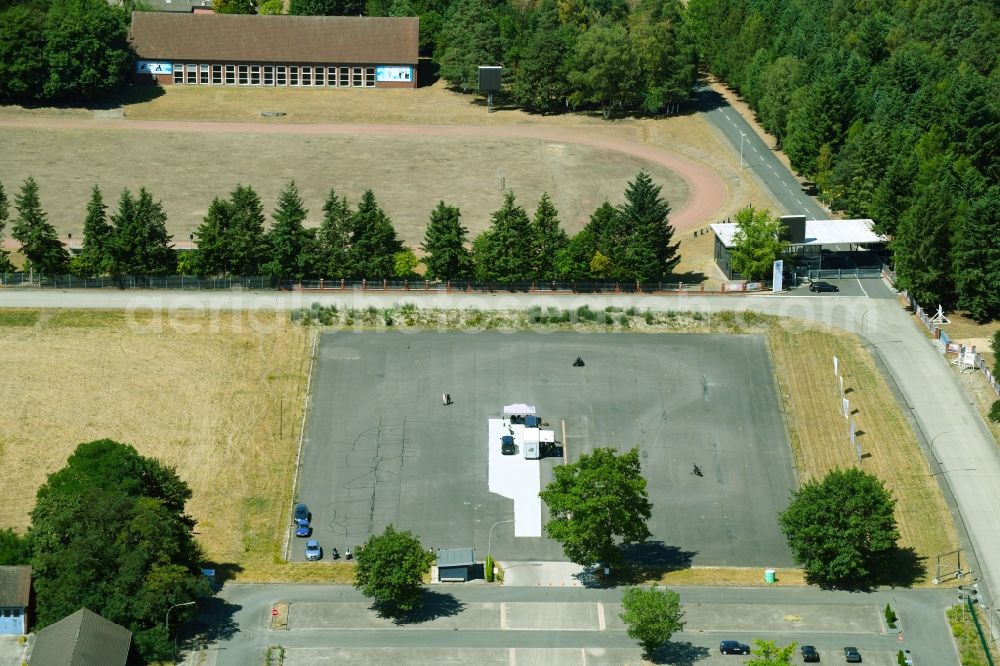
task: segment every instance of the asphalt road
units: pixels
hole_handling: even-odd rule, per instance
[[[696,87],[695,95],[697,108],[702,112],[705,119],[720,131],[739,155],[742,141],[743,172],[756,176],[782,207],[782,214],[805,214],[808,219],[828,219],[832,216],[803,191],[802,183],[775,157],[772,150],[743,118],[728,103],[724,97],[707,85]]]
[[[242,666],[259,662],[267,645],[282,645],[289,666],[337,663],[365,664],[434,663],[539,663],[638,664],[639,651],[618,617],[622,589],[515,588],[483,585],[432,585],[426,614],[415,622],[398,625],[374,615],[356,589],[342,586],[294,585],[229,585],[203,609],[201,620],[213,633],[211,647],[187,661],[208,666]],[[826,660],[838,662],[843,645],[859,646],[867,664],[893,666],[897,649],[911,649],[917,664],[951,665],[958,662],[943,611],[955,601],[952,590],[898,590],[866,594],[822,591],[808,588],[681,588],[673,588],[680,594],[688,626],[673,637],[669,663],[706,665],[742,663],[742,659],[718,655],[718,642],[727,638],[749,643],[755,638],[816,645]],[[880,615],[886,603],[891,603],[899,616],[905,640],[885,628]],[[270,629],[271,610],[276,603],[289,603],[287,629]]]

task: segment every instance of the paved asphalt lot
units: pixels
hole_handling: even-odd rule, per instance
[[[809,282],[805,281],[793,289],[789,290],[789,295],[800,296],[812,296],[857,297],[876,299],[892,299],[896,297],[881,279],[833,278],[824,278],[822,281],[839,287],[839,292],[830,292],[814,293],[809,290]]]
[[[431,586],[425,615],[400,626],[374,615],[358,592],[349,587],[302,585],[227,585],[201,618],[214,627],[216,641],[200,654],[188,653],[187,663],[208,666],[242,666],[259,663],[266,645],[283,646],[286,666],[413,664],[573,664],[639,664],[640,653],[618,617],[622,589],[517,588],[461,584]],[[747,657],[719,655],[718,642],[726,638],[748,643],[757,638],[816,645],[825,663],[843,663],[842,646],[858,646],[867,665],[894,666],[896,649],[910,649],[919,665],[947,666],[958,663],[943,612],[955,600],[953,590],[898,590],[866,594],[822,591],[806,588],[681,588],[677,588],[685,611],[686,629],[674,635],[663,662],[686,666],[717,666],[745,664]],[[904,635],[903,643],[882,624],[881,611],[888,601],[897,609]],[[289,603],[288,629],[270,629],[270,608],[280,602]]]
[[[490,526],[513,517],[513,501],[488,492],[485,445],[488,418],[500,415],[503,404],[522,402],[535,405],[560,439],[564,419],[569,460],[600,446],[640,447],[653,513],[652,542],[635,553],[638,558],[659,563],[774,567],[791,565],[791,557],[776,522],[795,484],[790,451],[780,414],[766,343],[762,336],[485,333],[475,335],[463,333],[418,333],[323,333],[313,383],[312,405],[302,457],[298,496],[313,510],[314,536],[326,547],[353,548],[389,524],[413,531],[428,548],[475,546],[480,559],[486,555]],[[547,538],[514,538],[510,524],[494,528],[491,549],[497,560],[564,560],[560,546]],[[549,482],[558,459],[545,459],[542,465],[542,486]],[[292,558],[301,561],[303,539],[292,539]],[[441,393],[450,393],[455,404],[442,407]],[[586,360],[583,369],[571,366],[577,355]],[[692,474],[693,464],[699,464],[704,477]]]

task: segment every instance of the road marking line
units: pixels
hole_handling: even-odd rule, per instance
[[[500,609],[500,629],[505,631],[508,627],[508,621],[507,614],[508,616],[507,602],[501,602]]]
[[[605,612],[604,607],[602,602],[598,602],[597,605],[598,614],[599,630],[604,632],[606,629],[605,616]]]
[[[582,666],[586,666],[587,664],[587,655],[586,648],[581,648],[581,662]]]
[[[509,650],[509,666],[516,666],[516,649],[512,647]]]
[[[859,278],[857,277],[856,276],[857,283],[858,281],[859,286],[867,298],[871,298],[867,292],[864,288]]]

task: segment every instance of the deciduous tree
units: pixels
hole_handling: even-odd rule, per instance
[[[631,544],[643,542],[651,536],[646,524],[650,517],[652,508],[646,490],[647,480],[642,476],[638,447],[620,455],[613,448],[597,448],[590,454],[583,454],[577,462],[555,467],[555,479],[539,494],[548,507],[551,518],[545,525],[546,534],[562,544],[565,555],[572,562],[588,566],[598,562],[613,567],[624,560],[619,543]]]
[[[212,590],[198,568],[203,556],[193,537],[194,520],[184,513],[184,505],[191,495],[189,488],[171,469],[150,458],[142,457],[131,447],[107,439],[80,445],[63,468],[52,474],[38,492],[29,535],[37,605],[37,628],[49,625],[84,606],[131,630],[142,658],[153,661],[170,658],[173,645],[162,621],[169,606],[209,596]],[[176,620],[195,615],[186,608],[177,610]]]
[[[372,535],[355,556],[357,562],[355,585],[365,596],[372,598],[376,609],[389,616],[402,615],[418,609],[422,602],[423,578],[429,571],[435,556],[422,546],[410,531],[397,531],[392,525],[388,525],[381,535]]]
[[[792,659],[797,643],[793,642],[787,645],[780,647],[772,640],[754,639],[751,650],[752,658],[746,662],[747,666],[785,666],[792,664]]]
[[[128,17],[122,8],[112,6],[104,0],[54,0],[49,10],[46,23],[44,56],[47,75],[42,91],[47,99],[91,100],[105,94],[123,82],[129,71],[131,53],[128,41]]]
[[[0,566],[22,565],[30,563],[30,550],[28,542],[26,538],[16,533],[10,528],[0,530]]]
[[[684,615],[678,594],[670,590],[660,589],[655,585],[651,588],[633,587],[626,590],[622,598],[623,611],[619,616],[626,625],[628,635],[642,646],[646,658],[653,659],[656,651],[668,643],[673,634],[684,629],[685,624],[683,620]]]
[[[576,41],[571,68],[568,76],[572,89],[569,99],[572,104],[589,103],[599,105],[605,118],[610,118],[614,108],[629,108],[638,97],[639,77],[634,50],[625,26],[606,21],[592,25]]]
[[[291,0],[289,8],[289,14],[296,15],[335,16],[333,15],[360,16],[365,10],[364,0]]]
[[[779,524],[786,537],[796,563],[804,567],[809,577],[823,586],[854,587],[870,584],[876,575],[881,572],[895,549],[899,537],[894,514],[895,501],[879,479],[856,469],[830,471],[822,481],[809,481],[793,494],[789,507],[780,515]]]
[[[61,274],[66,272],[69,262],[68,252],[58,238],[54,228],[47,220],[46,214],[41,208],[38,185],[30,175],[22,185],[19,194],[15,196],[15,206],[18,211],[18,216],[14,221],[12,227],[12,237],[22,244],[22,252],[30,269],[45,274]]]
[[[749,207],[739,210],[735,216],[737,229],[733,242],[734,246],[730,251],[730,258],[733,269],[749,280],[757,280],[769,276],[772,272],[773,262],[778,259],[786,244],[781,238],[781,225],[779,220],[766,209],[755,209]]]
[[[471,271],[471,255],[466,247],[468,230],[461,224],[461,213],[457,207],[447,205],[441,200],[431,214],[421,247],[425,253],[423,261],[427,269],[426,276],[431,279],[442,280],[457,280],[469,278]]]

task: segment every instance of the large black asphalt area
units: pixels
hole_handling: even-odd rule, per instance
[[[500,416],[505,403],[532,403],[561,440],[564,420],[569,461],[602,445],[625,450],[638,445],[653,511],[650,542],[632,550],[630,554],[652,564],[775,567],[793,564],[776,519],[796,485],[792,457],[777,395],[766,338],[760,335],[537,332],[341,332],[322,333],[298,481],[298,496],[313,512],[314,535],[326,550],[354,548],[389,524],[414,533],[427,548],[475,547],[481,561],[490,545],[497,560],[565,560],[559,544],[546,538],[514,538],[511,524],[493,524],[513,518],[513,501],[490,493],[487,484],[487,419]],[[547,458],[540,464],[543,488],[562,459]],[[293,542],[292,558],[303,559],[301,538]],[[442,393],[450,393],[454,404],[442,406]],[[573,367],[576,357],[584,358],[585,367]]]

